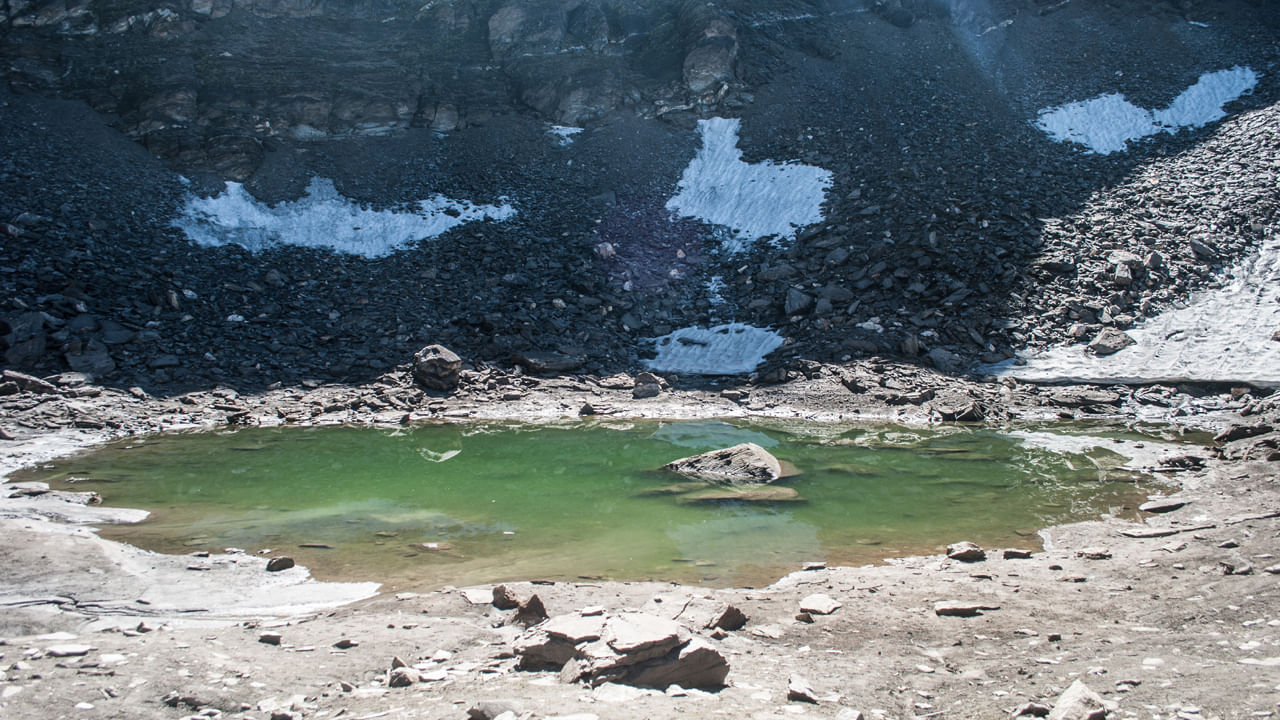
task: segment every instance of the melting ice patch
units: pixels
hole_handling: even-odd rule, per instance
[[[739,323],[731,323],[706,329],[694,327],[680,329],[656,339],[657,356],[648,362],[649,369],[657,371],[704,375],[729,375],[744,374],[753,371],[766,356],[782,344],[783,338],[775,332]]]
[[[1204,74],[1167,107],[1159,110],[1147,110],[1132,104],[1121,94],[1105,94],[1089,100],[1074,102],[1040,111],[1036,125],[1058,142],[1072,142],[1083,145],[1091,152],[1105,154],[1126,150],[1128,142],[1151,136],[1161,132],[1173,133],[1184,127],[1196,128],[1225,117],[1224,106],[1252,90],[1258,82],[1258,74],[1249,67],[1236,66],[1232,68]]]
[[[832,173],[822,168],[795,163],[775,163],[770,161],[754,164],[744,162],[738,145],[739,119],[712,118],[698,121],[703,145],[684,172],[678,186],[678,194],[668,201],[666,208],[680,217],[689,217],[728,228],[737,241],[729,244],[731,250],[740,249],[742,241],[752,241],[771,236],[792,236],[798,228],[817,223],[823,219],[822,207],[826,192],[832,183]]]
[[[250,195],[240,183],[228,182],[222,195],[205,198],[193,196],[186,201],[182,216],[173,222],[193,241],[204,246],[240,245],[255,253],[281,245],[292,245],[321,248],[372,258],[387,256],[414,241],[437,236],[461,224],[483,220],[506,220],[517,213],[510,204],[485,205],[450,199],[439,194],[416,203],[405,211],[371,210],[339,194],[331,180],[314,177],[301,199],[272,206],[260,202]]]
[[[556,125],[550,125],[547,133],[557,138],[557,144],[561,146],[567,146],[573,143],[575,136],[583,132],[583,128],[579,127]]]
[[[1027,365],[1017,366],[1010,361],[993,366],[991,370],[1018,378],[1042,382],[1069,381],[1132,383],[1196,381],[1205,382],[1246,382],[1261,386],[1280,386],[1280,338],[1280,305],[1280,238],[1272,238],[1265,242],[1260,252],[1231,270],[1226,286],[1194,295],[1185,308],[1170,310],[1128,333],[1136,343],[1112,355],[1101,358],[1090,354],[1080,345],[1064,346],[1027,358]]]

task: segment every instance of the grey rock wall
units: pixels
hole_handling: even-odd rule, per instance
[[[601,0],[456,0],[422,3],[397,0],[187,0],[165,3],[136,0],[11,0],[3,6],[4,47],[0,74],[12,90],[80,99],[116,119],[119,128],[180,171],[209,170],[227,179],[243,180],[253,174],[270,143],[393,134],[415,126],[446,133],[509,112],[529,113],[556,124],[581,125],[619,109],[648,114],[656,108],[714,106],[739,82],[738,31],[731,12],[708,3],[653,0],[626,3]]]

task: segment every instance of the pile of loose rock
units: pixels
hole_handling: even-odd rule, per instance
[[[679,623],[649,614],[634,612],[605,615],[602,610],[588,609],[575,614],[560,615],[531,628],[515,642],[514,649],[520,658],[519,668],[529,670],[558,670],[564,682],[584,682],[594,686],[609,682],[660,688],[676,685],[687,688],[718,688],[723,686],[730,667],[725,657],[706,640],[695,636]]]

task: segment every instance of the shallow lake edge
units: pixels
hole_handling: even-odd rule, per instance
[[[173,422],[169,408],[157,412],[157,401],[148,397],[137,409],[134,425],[116,430],[85,428],[39,432],[0,444],[0,488],[8,487],[8,476],[15,470],[81,452],[115,440],[164,432],[201,432],[252,424],[262,426],[318,427],[334,425],[393,428],[417,422],[461,423],[498,422],[556,423],[589,419],[572,411],[580,391],[576,378],[547,382],[513,401],[488,402],[465,389],[444,398],[451,407],[420,416],[404,413],[325,416],[292,422],[264,414],[250,420],[232,418],[214,408],[195,406],[182,422]],[[868,396],[861,397],[851,413],[848,405],[832,401],[832,383],[819,376],[816,381],[795,380],[781,385],[756,387],[754,395],[769,398],[755,408],[724,400],[714,389],[670,390],[654,399],[625,402],[596,417],[609,420],[723,420],[833,422],[854,425],[894,424],[921,427],[937,423],[937,417],[924,407],[889,404]],[[39,502],[16,508],[11,500],[0,500],[0,517],[50,520],[75,526],[136,522],[144,517],[143,511],[107,505],[87,506],[74,502],[61,502],[54,492]],[[1140,422],[1149,426],[1177,426],[1199,432],[1212,432],[1229,421],[1220,413],[1135,417],[1117,413],[1090,415],[1081,420],[1105,428]],[[1053,408],[1017,404],[1009,407],[1003,422],[964,423],[999,428],[1064,420]],[[336,589],[347,584],[368,588],[368,583],[316,583],[302,566],[288,579],[317,586],[318,597],[332,593],[336,603],[351,602],[351,595]],[[358,398],[369,392],[369,386],[326,385],[331,401],[344,406],[343,398]],[[980,384],[933,374],[930,380],[942,382],[963,393]],[[294,605],[283,605],[266,614],[286,614],[299,610]],[[275,406],[271,391],[260,396],[264,408]],[[1038,531],[1046,545],[1054,527]],[[124,545],[132,553],[153,553]],[[220,610],[211,610],[211,617],[225,614]],[[111,542],[92,534],[97,543]]]
[[[1263,510],[1280,508],[1274,463],[1242,462],[1227,443],[1225,457],[1210,457],[1204,469],[1177,475],[1187,507],[1139,525],[1109,520],[1044,528],[1045,549],[1030,560],[989,559],[979,564],[958,563],[939,556],[906,557],[885,565],[792,572],[766,588],[713,590],[658,582],[508,583],[519,594],[539,593],[553,615],[595,605],[615,612],[650,607],[655,598],[676,594],[707,597],[741,606],[751,618],[746,631],[719,641],[731,654],[730,688],[717,694],[684,698],[649,694],[633,698],[635,707],[595,706],[608,717],[665,717],[704,711],[684,703],[714,702],[743,711],[755,706],[751,694],[785,699],[787,672],[778,677],[778,661],[814,680],[830,709],[882,707],[885,694],[863,686],[841,687],[828,676],[835,669],[901,685],[903,675],[929,680],[928,692],[967,702],[965,717],[990,717],[1015,705],[1013,695],[1050,701],[1076,677],[1128,708],[1172,699],[1138,659],[1203,651],[1202,637],[1175,633],[1186,613],[1185,571],[1169,568],[1174,560],[1202,573],[1223,553],[1280,554],[1279,542],[1247,527],[1275,528]],[[161,556],[103,541],[80,524],[0,510],[0,547],[21,583],[8,593],[7,645],[41,646],[37,633],[59,631],[80,635],[104,652],[135,647],[138,639],[119,632],[142,622],[165,629],[164,640],[195,647],[216,635],[225,654],[270,667],[254,677],[284,697],[318,669],[316,662],[338,663],[352,685],[394,654],[430,653],[402,630],[427,621],[436,637],[456,639],[455,645],[502,645],[506,629],[481,630],[501,617],[491,606],[471,604],[460,589],[420,594],[323,597],[326,590],[298,569],[268,575],[263,559],[243,556],[246,564],[195,572],[187,556]],[[820,379],[752,389],[763,410],[747,410],[708,390],[672,390],[655,400],[633,402],[622,392],[608,399],[618,408],[610,417],[693,419],[748,417],[928,424],[930,412],[858,399],[856,417],[835,393],[850,394],[841,385]],[[428,695],[347,695],[316,692],[314,704],[339,703],[358,715],[385,712],[389,703],[438,716],[448,704],[514,695],[540,716],[562,715],[586,703],[613,701],[539,673],[468,675]],[[89,428],[34,431],[0,445],[0,471],[39,462],[126,435],[169,429],[213,429],[226,424],[225,414],[200,404],[176,422],[162,399],[131,410],[136,422],[115,431]],[[445,399],[442,419],[539,421],[576,415],[581,389],[537,389],[515,402],[477,402],[463,394]],[[1105,423],[1153,423],[1211,432],[1232,424],[1276,423],[1275,407],[1247,416],[1208,405],[1185,415],[1128,405],[1080,419]],[[1179,698],[1206,708],[1256,706],[1231,657],[1208,669],[1184,671]],[[169,592],[196,579],[216,585],[223,570],[229,582],[259,583],[260,596],[307,600],[209,611],[216,592],[200,598],[206,612],[157,612],[192,602]],[[1275,614],[1274,602],[1252,612],[1253,598],[1274,596],[1267,573],[1224,577],[1215,569],[1211,602],[1223,612]],[[791,619],[801,598],[815,592],[833,593],[846,608],[811,625]],[[156,683],[150,692],[199,684],[171,677],[187,650],[149,646],[164,659],[160,670],[136,669]],[[935,602],[977,598],[1002,608],[968,620],[932,616]],[[1007,419],[1041,423],[1060,416],[1060,408],[1014,402]],[[302,651],[332,643],[338,636],[360,637],[361,647],[344,658]],[[1090,674],[1123,632],[1125,655],[1107,661],[1110,679]],[[321,417],[314,424],[345,422],[395,426],[398,420],[369,416]],[[1217,626],[1234,648],[1254,640],[1248,625]],[[278,627],[287,636],[283,650],[259,644],[257,627]],[[1028,637],[1036,644],[1051,636],[1064,639],[1035,650],[980,639]],[[80,606],[76,598],[100,595],[110,587],[119,603],[109,607]],[[1121,695],[1108,688],[1129,676],[1150,680]],[[1159,538],[1127,537],[1121,531],[1147,528],[1172,535]],[[335,397],[359,397],[367,388],[333,387]],[[1224,538],[1240,538],[1245,550],[1217,550]],[[46,686],[71,688],[77,675],[46,681]],[[993,681],[1008,691],[994,697],[983,687]],[[279,663],[263,652],[288,652],[289,663]],[[1164,546],[1191,545],[1165,560]],[[1089,560],[1084,552],[1103,548],[1107,559]],[[260,405],[267,409],[277,401],[267,393]],[[969,393],[968,381],[946,385]],[[974,685],[969,672],[989,678]],[[1028,652],[1047,656],[1032,664]]]

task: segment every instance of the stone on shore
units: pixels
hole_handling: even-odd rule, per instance
[[[1240,424],[1232,424],[1212,438],[1217,442],[1225,443],[1257,436],[1271,432],[1274,428],[1267,424],[1258,424],[1254,425]]]
[[[831,615],[843,605],[827,594],[818,593],[810,595],[802,599],[799,605],[801,612],[805,612],[820,615]]]
[[[1185,499],[1170,497],[1151,499],[1140,505],[1138,510],[1151,513],[1162,513],[1171,512],[1183,507],[1188,503]]]
[[[817,694],[807,680],[801,676],[797,675],[791,675],[788,680],[787,700],[794,702],[803,702],[813,704],[818,704]]]
[[[980,615],[985,611],[998,610],[999,606],[990,605],[952,600],[935,602],[934,611],[937,616],[964,617],[974,617]]]
[[[662,379],[650,372],[641,372],[635,377],[632,392],[633,399],[644,399],[659,396],[663,389]]]
[[[736,631],[745,626],[749,618],[741,609],[731,604],[710,598],[679,594],[671,597],[657,596],[643,607],[642,611],[677,621],[687,627],[697,630],[713,630]]]
[[[520,601],[515,592],[511,590],[505,585],[500,584],[494,587],[492,591],[492,605],[499,610],[511,610],[520,607]]]
[[[494,720],[504,714],[510,713],[516,716],[523,714],[523,707],[517,700],[497,700],[479,701],[467,710],[468,720]]]
[[[414,355],[414,376],[421,385],[430,389],[449,391],[457,388],[462,361],[458,355],[441,345],[428,345]]]
[[[419,682],[421,678],[420,674],[416,669],[409,667],[399,667],[390,671],[388,678],[388,686],[394,688],[411,686]]]
[[[548,619],[548,615],[543,603],[537,594],[532,594],[528,599],[520,603],[514,616],[513,621],[526,627],[534,625]]]
[[[664,469],[689,478],[724,485],[764,484],[776,481],[783,473],[778,459],[755,443],[743,443],[735,446],[676,460],[665,465]]]
[[[1105,701],[1096,693],[1091,690],[1081,680],[1076,680],[1058,699],[1048,716],[1048,720],[1104,720],[1111,710]]]
[[[574,614],[558,616],[528,630],[513,642],[513,651],[520,658],[518,668],[528,670],[560,670],[560,678],[567,682],[584,682],[594,687],[607,683],[619,683],[633,686],[663,688],[675,683],[687,688],[718,688],[723,686],[729,665],[717,649],[690,633],[682,624],[646,613],[628,612],[606,616]]]
[[[664,688],[677,683],[682,687],[704,689],[717,689],[724,686],[724,681],[729,671],[729,665],[724,656],[708,642],[696,637],[691,639],[671,656],[657,659],[641,665],[626,679],[626,683],[642,687]]]
[[[1135,343],[1132,337],[1122,331],[1107,326],[1088,344],[1088,349],[1096,355],[1101,356],[1111,355]]]
[[[978,545],[969,541],[962,541],[948,546],[946,552],[947,556],[952,559],[964,562],[974,562],[981,561],[986,559],[986,552]]]
[[[612,619],[607,625],[604,640],[613,651],[624,655],[633,656],[642,654],[658,656],[682,643],[682,639],[687,633],[681,625],[672,621],[650,615],[639,613],[627,613]]]
[[[25,392],[30,392],[40,394],[47,394],[56,393],[57,389],[54,385],[42,379],[23,373],[13,370],[4,370],[0,376],[4,381],[13,382],[20,389]]]
[[[93,650],[92,646],[85,644],[62,644],[48,647],[45,651],[51,657],[59,658],[80,657],[86,655]]]

